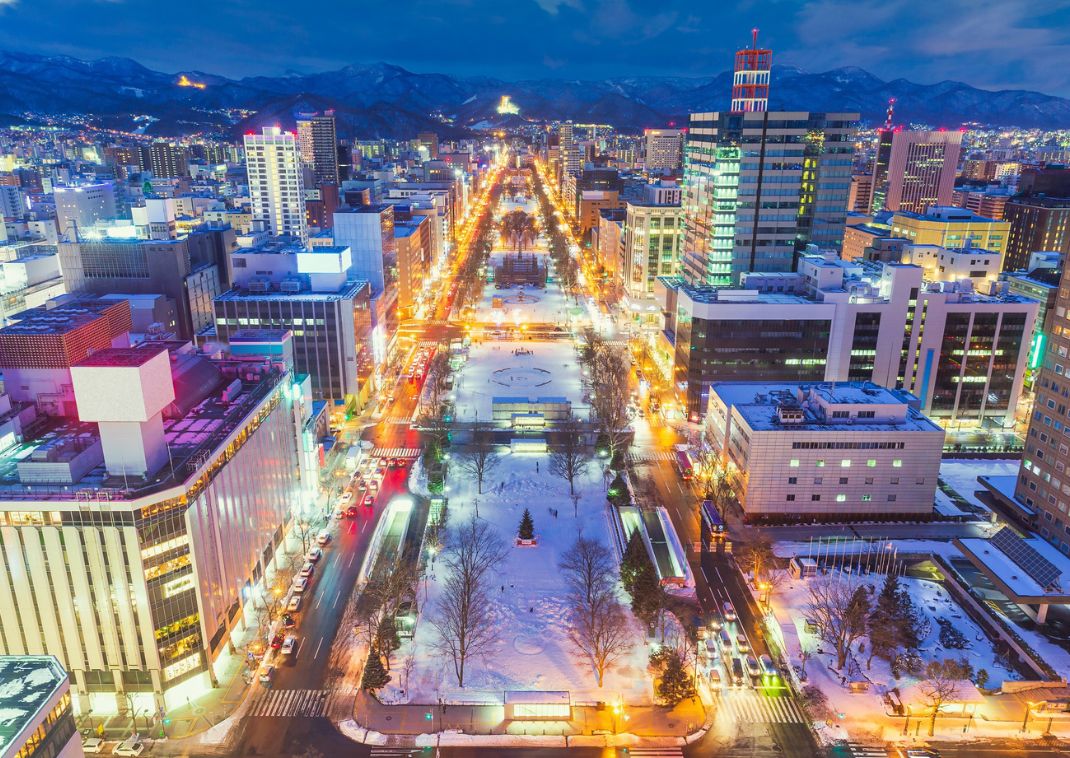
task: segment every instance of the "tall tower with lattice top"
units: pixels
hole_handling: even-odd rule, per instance
[[[752,47],[736,51],[731,102],[731,112],[765,112],[768,108],[768,104],[772,51],[768,49],[759,49],[757,41],[758,29],[752,29]]]

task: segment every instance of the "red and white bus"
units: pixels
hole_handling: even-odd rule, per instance
[[[677,451],[675,454],[675,461],[678,472],[681,478],[686,481],[692,478],[694,471],[693,462],[687,451]]]

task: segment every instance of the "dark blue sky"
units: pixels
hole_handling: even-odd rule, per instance
[[[630,75],[708,75],[730,68],[732,50],[748,41],[751,26],[760,26],[762,42],[775,49],[774,61],[816,71],[854,64],[887,79],[902,77],[925,83],[955,78],[983,88],[1028,88],[1070,97],[1070,0],[739,0],[733,4],[717,0],[391,0],[0,0],[0,48],[80,57],[127,56],[160,70],[198,69],[232,76],[325,70],[356,62],[390,61],[415,71],[486,75],[501,78],[600,78]]]

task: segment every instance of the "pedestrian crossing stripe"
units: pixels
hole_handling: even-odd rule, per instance
[[[386,424],[402,425],[412,424],[412,419],[408,417],[390,417],[383,420]]]
[[[392,756],[399,757],[416,755],[421,752],[419,749],[406,748],[372,747],[370,750],[370,756],[380,756],[387,757]]]
[[[736,722],[757,723],[808,723],[806,719],[793,699],[782,697],[765,697],[753,692],[724,693],[719,699],[721,709],[733,717]]]
[[[421,454],[420,448],[411,448],[395,447],[393,448],[375,448],[372,452],[372,456],[380,458],[418,458]]]
[[[887,750],[882,747],[861,745],[854,743],[847,743],[847,747],[851,755],[857,758],[886,758],[887,754]]]
[[[633,463],[643,463],[655,461],[662,462],[671,462],[675,460],[675,456],[673,452],[667,451],[645,451],[643,452],[633,452],[629,453],[629,460]]]
[[[340,691],[316,690],[294,690],[280,689],[278,690],[266,690],[255,696],[250,709],[250,716],[273,717],[319,717],[327,715],[335,697],[351,697],[351,694]]]
[[[682,748],[676,747],[652,747],[648,748],[640,747],[631,747],[628,751],[629,755],[634,756],[649,756],[653,758],[681,758],[684,754]]]

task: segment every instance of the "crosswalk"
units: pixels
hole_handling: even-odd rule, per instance
[[[385,423],[396,425],[407,425],[412,423],[412,418],[405,416],[392,416],[381,420]]]
[[[637,464],[655,462],[671,462],[675,460],[675,456],[673,452],[669,451],[658,451],[653,450],[649,451],[634,451],[629,453],[629,462]]]
[[[645,756],[649,758],[681,758],[684,754],[682,748],[678,747],[631,747],[628,751],[628,756]]]
[[[249,712],[251,716],[268,717],[319,717],[327,715],[335,698],[352,698],[352,693],[346,693],[339,690],[266,689],[255,694]]]
[[[725,691],[719,695],[719,712],[726,714],[739,723],[807,723],[807,719],[793,699],[786,697],[767,697],[752,690]]]
[[[386,458],[418,458],[422,451],[418,448],[393,447],[391,448],[375,448],[372,452],[373,457]]]
[[[370,747],[370,756],[374,757],[391,758],[399,758],[413,756],[421,754],[422,750],[418,748],[392,747]]]
[[[882,746],[873,746],[863,745],[853,742],[848,742],[845,747],[847,748],[849,756],[853,758],[887,758],[888,754],[888,750]]]

